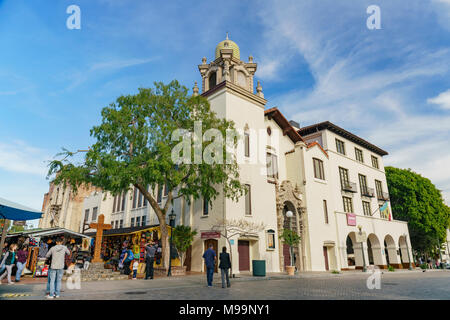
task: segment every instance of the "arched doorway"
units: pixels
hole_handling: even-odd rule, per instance
[[[380,241],[376,235],[372,233],[368,236],[367,241],[367,248],[369,264],[372,265],[376,265],[380,267],[380,268],[384,268],[386,267],[383,263]]]
[[[395,268],[401,268],[401,265],[398,258],[396,245],[394,240],[391,235],[386,235],[384,241],[384,249],[386,260],[388,266],[390,265],[394,267]]]
[[[349,269],[362,269],[363,267],[363,260],[361,244],[356,242],[356,236],[355,232],[350,232],[347,237],[346,240],[347,266],[348,264]]]
[[[346,241],[346,247],[347,259],[347,263],[349,267],[353,267],[356,266],[354,247],[353,246],[353,242],[350,236],[351,235],[348,235]]]
[[[294,206],[289,200],[284,203],[283,214],[283,229],[292,230],[298,234],[297,227],[297,221],[298,215]],[[299,268],[297,264],[298,250],[297,246],[294,247],[291,254],[290,246],[284,243],[283,244],[284,267],[289,266],[293,263],[293,265]],[[290,211],[294,214],[291,218],[287,217],[286,212]],[[293,259],[293,261],[290,260]]]
[[[305,254],[305,249],[307,238],[307,231],[304,227],[307,223],[307,216],[303,212],[304,209],[302,205],[302,195],[297,185],[294,187],[290,181],[286,180],[276,187],[276,198],[277,220],[278,234],[282,234],[284,228],[290,229],[296,232],[300,237],[300,244],[294,247],[293,260],[298,271],[299,270],[305,270],[308,268]],[[288,247],[285,246],[281,239],[278,239],[279,247],[279,265],[281,270],[286,270],[284,266],[291,262],[290,254],[287,254]],[[285,214],[290,210],[293,214],[293,218],[288,218]]]

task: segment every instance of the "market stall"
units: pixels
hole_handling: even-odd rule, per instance
[[[26,268],[32,272],[33,277],[47,276],[49,267],[46,257],[45,257],[49,249],[56,244],[56,239],[61,238],[72,254],[66,257],[66,266],[70,265],[73,262],[81,264],[80,255],[90,256],[91,238],[92,237],[62,228],[51,228],[49,229],[37,229],[13,233],[6,235],[6,243],[17,243],[19,246],[24,245],[28,245],[28,256],[26,264]]]
[[[151,226],[146,226],[122,228],[106,230],[103,233],[103,239],[102,243],[101,256],[105,263],[105,268],[110,268],[117,271],[121,253],[124,247],[131,243],[135,259],[139,261],[138,278],[144,277],[145,269],[145,246],[148,242],[152,241],[157,244],[158,248],[157,253],[155,257],[154,264],[155,269],[162,266],[161,237],[159,225],[155,225]],[[180,266],[180,260],[174,253],[172,263],[173,266]],[[85,234],[95,238],[96,234],[94,232]],[[170,237],[170,227],[168,227]]]

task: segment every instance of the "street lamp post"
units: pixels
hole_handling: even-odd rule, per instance
[[[364,251],[364,247],[363,245],[364,241],[361,241],[361,247],[363,262],[363,267],[362,272],[366,272],[366,265]],[[362,227],[360,226],[358,226],[359,232],[361,236],[362,234]],[[362,238],[361,240],[363,240]]]
[[[408,254],[409,268],[407,269],[412,270],[413,270],[411,262],[410,253],[409,255],[409,251],[408,240],[406,232],[404,235],[406,244],[407,254]]]
[[[172,252],[173,234],[173,229],[175,225],[175,220],[176,216],[173,209],[173,205],[172,207],[171,214],[169,214],[169,224],[171,228],[170,246],[169,255],[169,262],[168,275],[166,276],[171,276],[171,268]]]

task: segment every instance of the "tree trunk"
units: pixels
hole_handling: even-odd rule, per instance
[[[134,186],[139,189],[139,190],[149,202],[151,206],[154,210],[158,218],[161,236],[162,254],[162,265],[164,268],[168,268],[169,264],[170,255],[169,251],[170,247],[169,245],[168,228],[166,222],[166,215],[168,204],[167,202],[164,209],[160,209],[159,205],[151,194],[140,184],[135,184]],[[169,192],[169,197],[167,201],[168,202],[172,199],[172,194],[173,193]]]
[[[164,219],[162,222],[160,221],[161,240],[162,248],[162,261],[164,269],[169,267],[170,251],[170,246],[169,242],[168,229]]]

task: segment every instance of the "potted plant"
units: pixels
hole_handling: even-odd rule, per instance
[[[294,246],[299,244],[301,238],[300,237],[297,233],[292,230],[288,229],[283,229],[283,231],[280,237],[285,244],[289,245],[290,249],[290,256],[291,266],[287,266],[286,269],[288,273],[288,275],[294,275],[295,269],[293,258],[293,248]]]
[[[191,230],[191,227],[182,225],[177,225],[173,230],[173,243],[178,252],[180,257],[181,267],[184,273],[186,268],[184,264],[185,253],[191,245],[193,241],[194,237],[197,233],[195,230]]]

